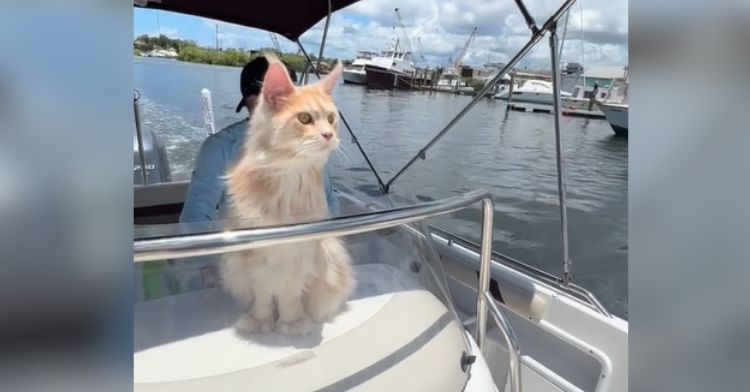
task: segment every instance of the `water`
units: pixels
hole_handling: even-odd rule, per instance
[[[550,114],[507,112],[503,101],[483,100],[427,154],[427,160],[420,160],[393,184],[391,192],[423,200],[441,198],[479,188],[490,190],[496,203],[494,249],[559,276],[562,270],[553,119]],[[590,290],[615,314],[627,318],[627,207],[628,151],[627,140],[616,138],[606,121],[564,117],[562,122],[566,160],[570,253],[573,263],[573,281]],[[206,134],[202,122],[200,90],[205,87],[212,91],[217,130],[242,118],[234,110],[239,100],[239,68],[190,64],[167,60],[142,58],[134,61],[134,85],[142,94],[143,125],[158,133],[166,144],[175,180],[188,179],[198,150]],[[335,99],[384,181],[390,178],[469,101],[471,97],[414,92],[369,90],[363,87],[341,84],[336,90]],[[333,157],[333,181],[338,188],[374,194],[378,192],[377,182],[342,125],[342,153]],[[479,239],[478,210],[458,213],[439,221],[438,226],[474,239]]]

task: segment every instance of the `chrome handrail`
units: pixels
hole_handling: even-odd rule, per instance
[[[388,228],[454,212],[486,199],[491,201],[491,195],[485,191],[474,191],[461,195],[416,205],[395,208],[390,210],[369,212],[352,216],[332,218],[327,220],[279,226],[257,228],[224,230],[195,234],[172,235],[159,238],[142,239],[134,241],[134,258],[136,262],[152,261],[168,259],[200,256],[239,251],[309,240],[315,240],[333,236],[342,236],[356,234]]]
[[[477,293],[477,326],[476,337],[478,346],[483,350],[486,327],[488,308],[508,343],[510,367],[511,391],[516,392],[521,391],[519,361],[520,353],[517,339],[510,325],[492,301],[488,301],[490,297],[489,289],[494,208],[492,197],[487,191],[477,190],[461,195],[416,205],[346,217],[335,218],[322,221],[264,228],[246,229],[237,229],[206,233],[172,236],[160,238],[134,240],[134,263],[176,258],[202,256],[319,239],[330,237],[356,234],[389,228],[455,212],[466,208],[478,202],[482,202],[482,224],[479,289]]]
[[[563,284],[562,278],[520,261],[500,252],[493,251],[491,255],[495,258],[495,262],[503,264],[521,273],[529,276],[566,294],[603,315],[607,317],[613,316],[592,292],[572,282],[567,285]],[[442,229],[431,225],[428,229],[435,235],[445,237],[449,245],[452,243],[457,243],[479,254],[481,247],[475,242]]]

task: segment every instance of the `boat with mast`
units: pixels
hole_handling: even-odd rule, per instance
[[[367,87],[382,89],[421,89],[431,84],[430,73],[425,70],[421,70],[416,67],[413,60],[414,48],[398,8],[394,8],[394,12],[395,18],[402,33],[405,44],[401,44],[401,37],[397,37],[391,48],[383,52],[381,56],[375,57],[365,67],[365,71],[367,75]]]
[[[437,91],[451,92],[456,93],[463,92],[470,93],[474,90],[471,86],[467,86],[461,77],[461,68],[463,64],[463,59],[466,55],[471,44],[476,36],[477,29],[476,25],[472,30],[466,42],[459,51],[455,58],[451,63],[451,65],[442,72],[439,79],[434,88]]]
[[[365,391],[399,390],[460,391],[626,391],[628,387],[628,322],[612,314],[589,291],[574,282],[568,244],[565,164],[559,109],[554,116],[561,247],[561,277],[542,271],[493,249],[494,200],[489,192],[477,190],[453,197],[415,204],[392,194],[397,180],[416,163],[427,158],[431,148],[462,119],[546,34],[550,37],[555,107],[560,108],[556,23],[575,1],[567,0],[539,27],[520,0],[515,1],[531,33],[529,40],[487,84],[389,180],[384,181],[341,112],[342,124],[365,159],[382,194],[375,196],[338,192],[343,214],[326,220],[260,228],[249,221],[241,228],[176,224],[188,183],[184,182],[150,183],[142,153],[136,176],[141,174],[144,183],[134,185],[134,260],[139,294],[134,303],[134,391],[239,390],[335,391],[355,389]],[[358,284],[344,311],[306,338],[293,338],[271,333],[245,337],[235,334],[232,325],[238,314],[237,304],[218,287],[173,290],[164,272],[171,268],[178,278],[192,271],[208,277],[223,253],[318,239],[332,236],[342,237],[354,256]],[[322,19],[326,20],[319,58],[323,58],[326,34],[332,13],[356,2],[352,0],[332,0],[327,3],[290,0],[265,3],[264,12],[238,8],[230,0],[137,0],[137,6],[207,17],[235,24],[272,31],[296,42],[310,66],[314,63],[298,38]],[[429,224],[426,220],[464,210],[478,211],[479,242]],[[141,126],[136,115],[137,148],[143,149]],[[305,9],[290,14],[289,9]]]

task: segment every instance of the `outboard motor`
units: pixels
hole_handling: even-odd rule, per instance
[[[166,149],[162,141],[151,131],[147,130],[142,133],[143,155],[143,160],[145,163],[147,184],[151,184],[171,181],[171,173],[167,156]],[[134,134],[134,165],[133,169],[134,177],[134,184],[140,185],[144,185],[143,176],[141,169],[141,160],[138,148],[138,143],[137,134]]]
[[[140,95],[136,89],[134,95],[134,107],[136,128],[134,134],[134,184],[139,185],[151,184],[171,181],[171,173],[165,146],[159,138],[150,130],[141,130],[139,101]],[[145,167],[145,184],[142,169],[142,162]],[[142,136],[139,144],[139,134]]]

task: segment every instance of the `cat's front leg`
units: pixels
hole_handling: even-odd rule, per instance
[[[275,324],[272,292],[262,288],[256,288],[254,302],[248,313],[243,314],[239,319],[236,325],[237,329],[245,333],[265,333],[273,330]]]
[[[315,325],[309,315],[305,312],[302,302],[303,289],[304,285],[302,283],[297,287],[290,287],[282,292],[277,294],[277,301],[279,316],[277,327],[277,331],[287,335],[302,336],[309,334],[313,329]]]

